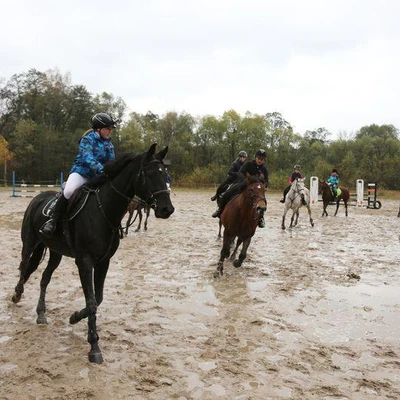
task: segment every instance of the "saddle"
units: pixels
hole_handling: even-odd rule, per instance
[[[341,195],[342,191],[338,186],[336,189],[336,197],[339,197]],[[335,196],[335,194],[333,190],[333,186],[330,187],[332,195],[333,196]]]
[[[74,219],[80,212],[84,207],[86,203],[90,193],[93,190],[84,185],[74,192],[74,193],[70,199],[66,210],[63,216],[62,216],[64,220],[70,221]],[[60,191],[48,201],[44,206],[42,210],[43,215],[49,218],[53,211],[56,203],[61,193]]]

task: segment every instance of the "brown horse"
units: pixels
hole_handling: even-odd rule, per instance
[[[135,221],[138,216],[139,218],[139,222],[138,226],[134,232],[140,231],[142,221],[143,217],[143,209],[146,216],[144,224],[144,230],[147,230],[147,222],[150,212],[150,207],[142,200],[136,196],[131,200],[128,206],[123,218],[128,214],[128,219],[126,223],[125,230],[121,224],[120,229],[120,237],[122,238],[128,235],[128,231],[130,227]],[[135,218],[132,220],[135,210],[136,212]]]
[[[216,272],[214,273],[214,277],[219,277],[223,275],[223,263],[225,259],[229,257],[231,248],[235,238],[237,238],[236,247],[230,259],[234,258],[237,250],[242,243],[242,247],[238,258],[232,262],[235,267],[240,267],[247,255],[247,250],[254,235],[260,218],[261,213],[265,211],[267,206],[267,202],[265,196],[265,186],[264,181],[254,177],[248,177],[246,181],[246,186],[244,190],[227,204],[221,215],[221,222],[224,227],[223,240],[223,246],[220,254],[220,258]]]
[[[323,207],[322,218],[324,215],[328,216],[326,209],[329,204],[333,199],[333,195],[329,184],[323,180],[324,181],[319,181],[319,193],[322,193]],[[335,200],[336,204],[336,210],[334,216],[336,216],[339,208],[340,201],[343,200],[345,207],[345,213],[347,218],[348,214],[347,204],[350,197],[349,190],[344,187],[339,187],[341,193],[337,196]]]

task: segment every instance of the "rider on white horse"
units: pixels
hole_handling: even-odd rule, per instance
[[[283,193],[283,198],[279,201],[282,203],[284,203],[286,198],[286,196],[290,189],[292,184],[295,179],[303,179],[303,175],[299,172],[301,168],[299,164],[295,164],[293,168],[294,169],[289,178],[289,186],[285,188],[284,192]]]

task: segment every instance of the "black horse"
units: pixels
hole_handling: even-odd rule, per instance
[[[32,200],[25,212],[22,226],[21,235],[23,245],[21,254],[22,260],[19,267],[20,277],[12,299],[14,303],[19,302],[24,291],[24,285],[41,262],[46,248],[50,251],[49,261],[40,281],[40,296],[37,307],[37,324],[47,324],[45,313],[46,309],[45,302],[46,289],[54,271],[58,267],[63,255],[74,258],[79,271],[80,279],[86,302],[86,307],[73,313],[70,318],[70,323],[75,324],[84,318],[88,317],[88,341],[91,346],[89,362],[101,363],[103,359],[98,343],[99,339],[96,326],[96,312],[103,299],[104,282],[111,258],[119,247],[119,229],[122,218],[132,198],[137,195],[155,210],[155,217],[167,219],[174,211],[166,184],[166,174],[163,160],[168,150],[168,146],[156,154],[155,150],[156,144],[152,144],[148,151],[140,154],[124,154],[106,165],[104,169],[106,175],[80,189],[76,194],[82,196],[88,192],[85,204],[81,211],[71,219],[59,220],[55,233],[49,238],[39,233],[39,229],[48,218],[43,214],[43,209],[55,195],[54,191],[41,193]]]

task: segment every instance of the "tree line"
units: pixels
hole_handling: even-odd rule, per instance
[[[339,139],[331,140],[331,133],[323,127],[307,131],[302,134],[294,131],[290,123],[278,112],[268,112],[264,114],[246,113],[242,116],[234,110],[228,110],[219,116],[212,115],[194,116],[186,112],[170,111],[161,116],[149,111],[145,114],[129,112],[124,100],[109,93],[92,94],[84,85],[72,85],[70,75],[54,70],[43,72],[32,69],[27,72],[13,75],[9,80],[0,79],[0,171],[4,172],[3,181],[10,182],[12,169],[17,171],[17,178],[33,182],[54,181],[63,172],[66,177],[76,156],[79,138],[90,126],[91,117],[98,112],[105,112],[122,121],[113,134],[113,143],[117,152],[142,152],[155,142],[161,147],[169,146],[169,168],[175,184],[194,186],[214,185],[225,179],[228,168],[240,150],[246,150],[251,159],[259,147],[267,151],[266,164],[270,173],[270,188],[281,189],[287,185],[287,180],[294,164],[300,164],[305,175],[327,179],[333,167],[339,171],[342,185],[355,186],[356,179],[363,179],[367,182],[377,182],[380,187],[393,190],[400,190],[400,183],[397,172],[400,160],[400,144],[398,128],[390,124],[362,126],[356,133],[340,135]]]

